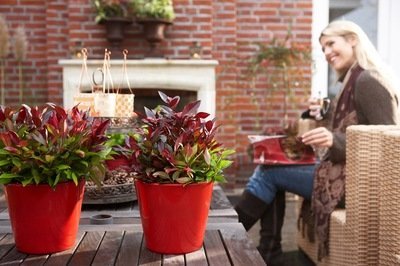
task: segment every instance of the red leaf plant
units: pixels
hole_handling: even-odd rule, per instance
[[[163,93],[159,92],[160,97],[167,105],[160,105],[152,110],[145,107],[145,116],[141,120],[142,126],[137,128],[133,138],[131,138],[131,146],[134,151],[133,156],[133,169],[137,178],[145,182],[154,183],[177,183],[186,184],[200,182],[209,182],[214,181],[221,182],[225,181],[223,171],[233,163],[228,158],[234,151],[223,147],[215,138],[216,131],[215,120],[205,120],[210,114],[203,112],[197,112],[201,101],[196,101],[188,104],[180,111],[175,111],[180,99],[178,96],[170,97]]]
[[[90,179],[98,184],[105,173],[104,162],[111,150],[103,145],[106,139],[105,133],[110,121],[89,117],[89,113],[80,111],[74,106],[70,112],[66,112],[63,108],[52,103],[48,103],[42,107],[22,105],[17,112],[8,107],[0,107],[0,184],[6,184],[10,183],[35,184],[47,183],[54,188],[59,182],[72,180],[77,184],[80,178]]]

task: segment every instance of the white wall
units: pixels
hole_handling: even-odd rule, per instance
[[[399,47],[400,39],[400,29],[399,31],[400,23],[400,0],[379,0],[378,3],[378,38],[377,47],[379,52],[382,56],[385,61],[390,65],[394,72],[394,73],[398,80],[400,79],[400,51]]]
[[[326,62],[319,43],[319,37],[322,30],[326,27],[329,22],[329,0],[313,0],[313,12],[312,35],[312,51],[313,65],[312,88],[312,96],[316,97],[321,96],[325,97],[327,95],[328,81],[328,66]]]

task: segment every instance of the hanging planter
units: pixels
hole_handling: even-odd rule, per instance
[[[31,254],[44,254],[58,252],[69,249],[74,245],[79,224],[83,195],[85,180],[81,179],[77,187],[73,181],[59,183],[55,189],[51,188],[48,184],[32,185],[23,186],[20,184],[9,184],[5,185],[5,190],[12,229],[17,249],[21,252]]]
[[[121,50],[121,44],[124,38],[124,34],[126,26],[130,25],[132,23],[132,19],[128,18],[120,17],[111,17],[105,19],[100,23],[104,25],[105,25],[106,31],[106,36],[107,40],[111,43],[113,49],[117,50],[117,49]]]
[[[143,31],[145,38],[150,45],[150,49],[146,56],[151,57],[165,57],[160,50],[159,52],[159,45],[165,38],[165,31],[168,25],[172,25],[172,22],[175,18],[175,14],[173,6],[173,1],[171,0],[153,1],[155,0],[131,0],[131,5],[133,14],[136,18],[136,23],[143,25]]]
[[[129,5],[130,5],[129,1],[113,1],[97,0],[93,0],[93,5],[96,13],[95,22],[101,24],[105,25],[106,29],[106,34],[107,40],[111,43],[112,47],[110,50],[114,53],[118,55],[121,50],[120,46],[124,38],[124,32],[126,26],[132,23],[130,9]]]
[[[138,199],[143,230],[147,248],[152,251],[165,254],[182,254],[198,250],[202,246],[212,194],[213,183],[200,183],[184,185],[180,184],[169,184],[147,183],[137,180],[135,183]]]
[[[149,57],[161,57],[165,56],[159,51],[159,46],[161,42],[165,39],[165,31],[168,25],[172,25],[172,22],[167,20],[162,19],[150,18],[143,18],[141,19],[137,19],[137,23],[143,25],[143,30],[144,36],[150,47],[149,51],[147,55]]]

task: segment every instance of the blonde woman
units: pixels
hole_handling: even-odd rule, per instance
[[[306,199],[312,200],[312,208],[315,215],[315,229],[317,233],[319,246],[318,258],[321,259],[328,254],[328,234],[329,217],[331,213],[340,203],[344,203],[345,163],[346,128],[351,125],[362,124],[368,125],[377,124],[398,124],[398,98],[394,83],[376,50],[362,29],[353,22],[341,20],[330,23],[322,32],[319,39],[323,52],[328,63],[335,71],[342,87],[329,109],[327,113],[322,113],[320,106],[312,102],[309,108],[310,115],[317,119],[322,119],[326,126],[316,128],[303,134],[302,141],[306,144],[326,151],[318,165],[298,166],[258,166],[251,177],[239,202],[235,208],[239,215],[239,219],[244,225],[246,229],[250,229],[257,220],[261,218],[260,243],[258,248],[268,265],[282,265],[282,253],[280,243],[284,212],[284,198],[282,192],[287,191],[300,195]]]

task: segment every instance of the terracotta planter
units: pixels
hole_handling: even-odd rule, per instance
[[[125,35],[125,28],[132,23],[132,20],[128,18],[113,17],[109,18],[108,18],[101,22],[101,24],[104,24],[106,28],[106,36],[107,40],[112,44],[111,50],[113,53],[113,57],[117,56],[121,53],[122,49],[121,48],[121,44],[124,39]]]
[[[172,184],[150,184],[139,181],[135,181],[136,190],[138,198],[141,217],[146,246],[150,250],[154,252],[166,254],[182,254],[191,252],[201,248],[204,238],[213,187],[213,183],[203,183],[186,185]]]
[[[150,48],[150,49],[147,55],[149,57],[163,57],[163,55],[159,50],[159,45],[165,38],[165,31],[167,27],[167,26],[172,25],[172,22],[167,20],[161,19],[152,19],[150,18],[146,19],[142,18],[137,20],[137,23],[143,25],[143,31],[145,38],[149,44]]]
[[[301,152],[297,154],[296,158],[290,157],[287,152],[284,152],[283,143],[287,137],[282,135],[272,136],[254,136],[249,136],[253,146],[253,162],[257,164],[276,165],[296,165],[315,164],[316,162],[315,155],[311,147],[307,146]]]
[[[31,254],[42,254],[58,252],[69,249],[74,245],[79,224],[85,180],[81,180],[77,186],[72,182],[59,183],[54,191],[48,184],[23,186],[18,184],[9,184],[5,186],[5,190],[8,204],[8,208],[14,237],[17,249],[21,252]]]

